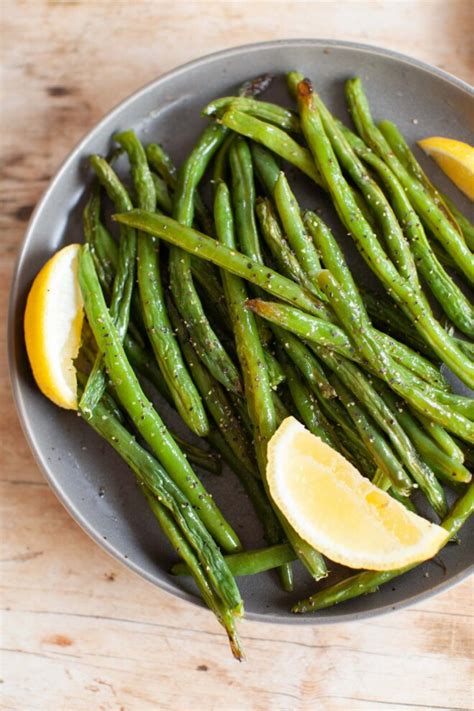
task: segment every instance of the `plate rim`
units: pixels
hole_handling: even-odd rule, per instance
[[[16,411],[21,427],[34,458],[49,486],[68,513],[86,534],[107,553],[124,566],[154,586],[173,596],[192,603],[198,607],[206,609],[201,599],[185,590],[175,587],[164,578],[157,578],[130,559],[124,559],[123,554],[94,530],[77,507],[57,484],[55,478],[37,444],[34,430],[26,416],[21,387],[15,360],[15,312],[23,263],[39,217],[50,196],[69,166],[95,134],[101,131],[103,125],[129,105],[161,83],[214,60],[222,59],[267,48],[310,46],[316,48],[323,47],[356,50],[362,53],[391,58],[409,66],[414,66],[441,79],[474,97],[474,87],[467,82],[446,71],[428,63],[400,52],[375,45],[344,40],[317,38],[289,38],[238,45],[203,55],[169,70],[150,81],[122,99],[101,117],[76,143],[60,164],[37,203],[26,228],[15,262],[8,296],[7,334],[9,379]],[[447,580],[440,582],[428,590],[416,593],[395,604],[388,604],[374,609],[338,615],[295,615],[289,618],[273,613],[245,612],[246,620],[276,624],[340,624],[374,617],[408,607],[453,587],[469,576],[474,571],[474,563]]]

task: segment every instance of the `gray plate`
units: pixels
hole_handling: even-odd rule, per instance
[[[9,328],[12,384],[19,414],[29,444],[52,489],[81,527],[108,552],[155,585],[187,600],[198,602],[191,582],[171,577],[167,572],[175,557],[159,531],[130,473],[115,454],[74,414],[56,408],[37,391],[28,366],[22,334],[22,319],[26,294],[39,267],[59,247],[69,242],[82,241],[81,214],[85,185],[90,178],[86,158],[90,153],[108,153],[112,136],[117,130],[133,127],[145,141],[160,140],[178,163],[190,149],[204,124],[198,112],[211,98],[231,93],[243,80],[269,71],[277,77],[267,96],[288,103],[282,75],[289,69],[298,69],[314,79],[324,98],[340,117],[346,118],[343,94],[343,81],[355,73],[363,78],[378,118],[388,117],[398,123],[410,142],[427,135],[448,135],[472,142],[473,91],[466,84],[442,72],[407,57],[372,47],[324,40],[288,40],[242,47],[214,54],[172,71],[128,98],[102,120],[73,151],[58,172],[33,215],[19,257],[11,295]],[[447,587],[467,575],[472,559],[467,530],[463,535],[463,545],[449,547],[442,555],[442,565],[430,562],[371,595],[314,616],[295,617],[288,611],[292,603],[316,588],[297,564],[297,587],[294,595],[283,594],[273,573],[240,579],[248,617],[262,621],[314,623],[355,619],[399,607]],[[247,546],[263,545],[247,502],[233,476],[229,472],[222,478],[203,477]],[[451,195],[465,211],[469,209],[467,202],[432,164],[420,157],[441,188]],[[323,207],[325,200],[307,181],[298,179],[298,191],[305,207]],[[347,242],[343,243],[355,272],[367,274],[360,260]],[[330,210],[325,209],[326,219],[334,220]]]

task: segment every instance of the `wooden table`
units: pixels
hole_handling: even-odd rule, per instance
[[[228,654],[225,638],[210,614],[152,588],[104,554],[74,523],[46,485],[25,443],[13,409],[2,347],[0,417],[2,509],[2,689],[4,708],[49,711],[145,711],[149,709],[308,709],[446,709],[471,709],[473,588],[470,582],[404,611],[371,620],[328,627],[297,627],[244,622],[241,628],[249,661],[239,666]],[[29,215],[53,173],[78,139],[110,108],[129,93],[169,69],[195,57],[232,45],[284,37],[322,36],[369,42],[413,54],[472,82],[473,65],[468,36],[474,25],[470,2],[278,2],[162,2],[2,0],[4,66],[2,108],[3,169],[1,198],[4,203],[0,266],[0,294],[3,318],[11,272]]]

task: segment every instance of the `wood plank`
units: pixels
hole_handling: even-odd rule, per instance
[[[5,368],[4,329],[0,333],[0,439],[2,443],[1,508],[2,705],[7,709],[24,710],[105,711],[163,709],[324,710],[472,709],[473,585],[471,580],[407,610],[357,623],[319,626],[264,625],[244,620],[242,630],[248,661],[240,666],[228,654],[227,643],[211,614],[151,587],[100,550],[69,517],[45,483],[32,458],[15,417]],[[328,36],[392,47],[438,65],[467,80],[472,79],[474,66],[465,31],[473,21],[470,2],[280,2],[129,2],[114,0],[67,2],[4,0],[2,18],[3,57],[2,162],[1,176],[0,309],[5,314],[11,271],[28,217],[55,170],[74,144],[106,111],[138,87],[171,68],[200,55],[232,45],[284,37]]]

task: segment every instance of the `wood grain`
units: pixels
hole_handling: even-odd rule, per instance
[[[106,556],[69,517],[45,483],[30,454],[16,418],[7,384],[4,328],[1,332],[0,397],[1,484],[2,704],[5,709],[25,710],[104,711],[163,709],[342,710],[401,709],[472,709],[473,585],[468,581],[448,592],[409,609],[364,622],[321,627],[270,626],[243,621],[242,630],[248,661],[240,666],[229,657],[224,637],[210,614],[155,589]],[[468,30],[474,28],[471,2],[245,2],[122,2],[118,0],[59,2],[2,0],[2,166],[1,170],[2,236],[0,243],[0,309],[6,314],[9,281],[17,251],[31,211],[58,166],[78,139],[110,108],[129,93],[169,69],[194,57],[232,45],[284,37],[324,36],[368,42],[403,51],[433,63],[465,79],[472,80],[474,65]]]

